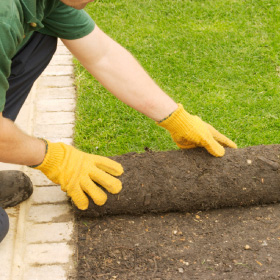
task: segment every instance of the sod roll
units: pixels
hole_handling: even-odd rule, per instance
[[[107,215],[127,214],[138,215],[149,212],[158,213],[173,212],[177,211],[186,212],[232,207],[268,204],[280,202],[280,145],[268,145],[264,146],[257,146],[240,149],[231,149],[227,148],[225,156],[221,158],[215,158],[201,148],[188,150],[180,150],[164,152],[147,152],[140,154],[132,153],[112,158],[122,164],[125,172],[119,177],[123,185],[122,191],[116,195],[108,194],[108,200],[104,206],[96,206],[90,198],[89,208],[83,212],[75,207],[75,211],[78,216],[91,217],[96,217]]]

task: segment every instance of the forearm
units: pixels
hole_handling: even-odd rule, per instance
[[[93,76],[113,94],[119,99],[131,107],[151,118],[157,121],[162,119],[177,109],[177,104],[166,94],[161,89],[150,77],[131,54],[125,49],[109,37],[96,27],[94,31],[84,38],[72,41],[64,40],[64,42],[70,50]]]
[[[162,92],[162,91],[143,69],[133,57],[124,49],[117,44],[105,58],[101,60],[95,65],[91,65],[88,67],[88,71],[113,94],[120,100],[136,110],[157,121],[161,120],[177,108],[176,103],[167,95]]]
[[[3,118],[0,112],[0,162],[11,163],[23,165],[34,165],[39,164],[43,161],[45,154],[45,145],[43,141],[33,137],[29,136],[23,132],[11,121],[5,118]]]

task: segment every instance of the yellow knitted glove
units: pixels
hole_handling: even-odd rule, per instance
[[[160,122],[157,122],[158,125],[167,129],[170,133],[172,138],[179,148],[188,149],[196,147],[205,147],[209,153],[216,157],[220,157],[224,155],[225,150],[222,146],[227,146],[233,148],[237,148],[236,144],[226,137],[220,133],[213,127],[209,124],[201,120],[198,116],[194,116],[186,112],[181,104],[178,104],[178,109],[171,114],[172,115]]]
[[[51,181],[62,186],[60,188],[68,194],[79,209],[84,210],[88,208],[89,201],[84,192],[85,192],[93,199],[94,203],[101,206],[107,201],[107,194],[92,181],[94,181],[101,185],[111,193],[115,194],[120,192],[122,188],[122,184],[121,181],[110,175],[119,176],[124,172],[121,164],[102,156],[88,154],[80,151],[71,146],[61,143],[52,143],[47,141],[48,147],[46,155],[43,162],[38,166],[33,168],[41,170]]]

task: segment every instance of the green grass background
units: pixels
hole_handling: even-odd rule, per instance
[[[279,0],[257,0],[253,1],[239,0],[142,0],[132,1],[99,0],[88,5],[87,10],[100,28],[132,53],[161,88],[177,101],[183,104],[186,110],[201,117],[234,141],[241,147],[264,144],[280,143],[280,123],[279,119],[280,103],[279,95],[280,69],[280,9]],[[146,147],[155,151],[177,149],[167,131],[155,125],[153,121],[135,111],[119,101],[107,91],[76,61],[77,104],[75,134],[74,140],[77,147],[87,152],[106,156],[122,154],[133,151],[140,152]]]

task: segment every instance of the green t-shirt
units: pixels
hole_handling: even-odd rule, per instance
[[[68,6],[67,6],[58,0],[0,0],[0,112],[4,110],[6,92],[9,86],[7,79],[10,75],[11,67],[11,60],[18,51],[28,40],[34,31],[64,39],[76,39],[81,38],[89,34],[94,28],[94,22],[86,12],[82,10],[77,10]]]

